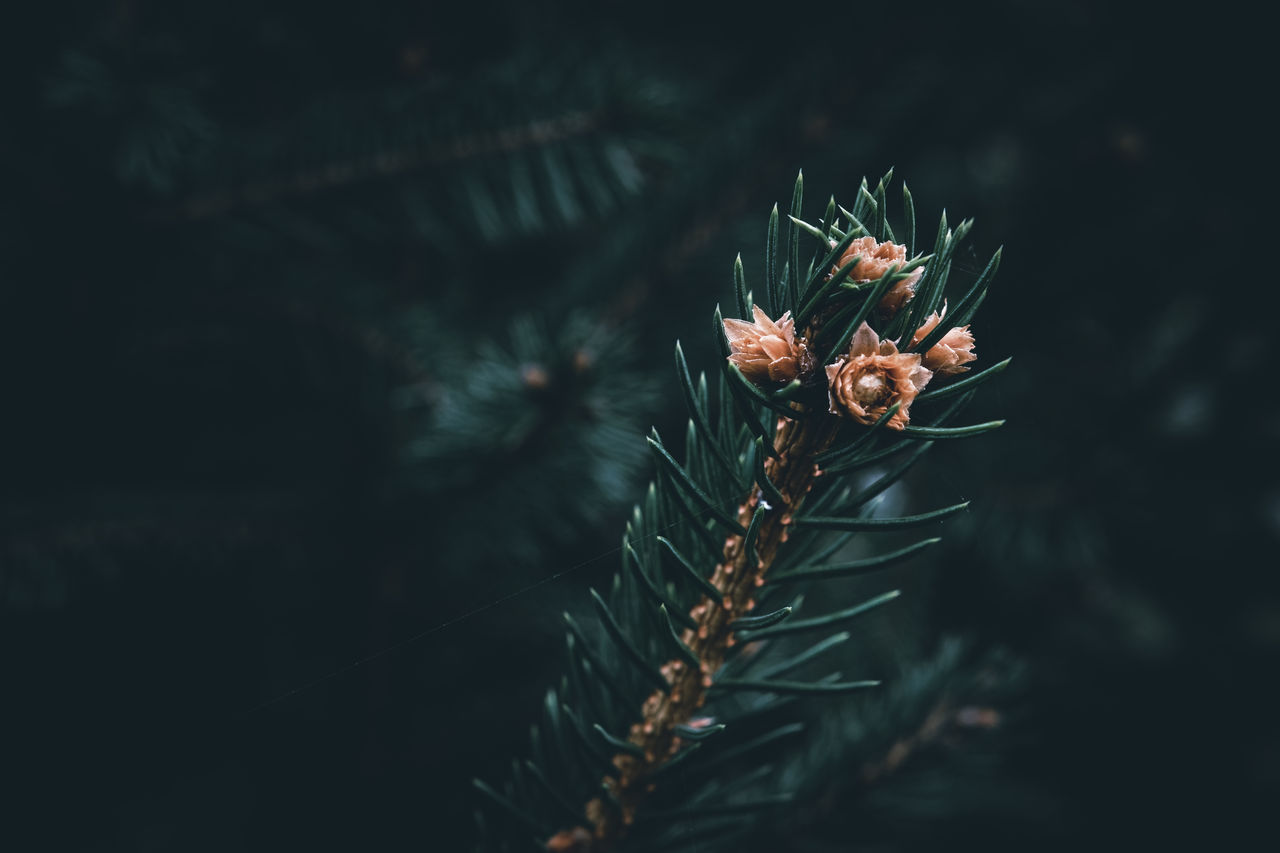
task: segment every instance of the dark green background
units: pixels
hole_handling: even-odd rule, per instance
[[[560,664],[559,610],[583,608],[585,587],[607,583],[624,517],[640,486],[577,498],[599,512],[578,522],[573,471],[517,502],[500,502],[510,465],[538,466],[538,445],[521,458],[406,460],[431,414],[404,409],[405,389],[467,386],[467,363],[519,313],[541,314],[553,327],[572,306],[633,335],[630,374],[603,382],[616,398],[644,379],[660,381],[657,405],[632,415],[636,447],[650,422],[675,431],[680,415],[668,357],[675,337],[709,365],[709,310],[727,299],[734,253],[757,265],[768,211],[804,167],[810,219],[892,165],[909,181],[928,232],[940,209],[975,218],[971,270],[1003,243],[1006,262],[974,328],[983,359],[1014,355],[1013,368],[982,395],[971,417],[1008,417],[1006,429],[947,449],[924,475],[922,503],[973,499],[973,513],[946,528],[947,545],[919,563],[920,652],[946,631],[1012,650],[1032,672],[1004,770],[1044,806],[1029,815],[990,809],[849,833],[847,849],[1142,849],[1190,843],[1234,847],[1273,803],[1280,750],[1270,692],[1280,654],[1279,499],[1269,195],[1271,98],[1261,24],[1217,6],[1159,13],[1089,2],[707,8],[697,3],[466,4],[139,3],[32,4],[6,15],[0,146],[0,308],[4,442],[0,465],[0,831],[16,850],[467,849],[472,776],[500,777]],[[524,230],[484,220],[473,187],[511,185],[508,158],[453,141],[587,112],[595,122],[574,145],[615,138],[634,155],[638,183],[592,212],[589,177],[570,190],[544,178]],[[325,174],[334,164],[406,149],[429,154],[388,174]],[[528,505],[542,501],[571,520],[568,531],[548,531]],[[573,572],[466,618],[458,617],[571,567]]]

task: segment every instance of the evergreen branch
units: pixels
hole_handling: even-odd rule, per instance
[[[726,799],[709,788],[674,807],[666,785],[675,766],[687,780],[800,732],[791,724],[735,745],[739,725],[805,697],[839,695],[875,687],[875,680],[841,681],[839,672],[808,680],[778,677],[820,658],[851,637],[840,625],[898,597],[895,590],[825,615],[795,620],[798,601],[756,615],[757,598],[781,584],[828,580],[882,569],[910,557],[939,540],[931,538],[877,556],[827,563],[855,532],[897,530],[935,522],[963,510],[968,502],[914,515],[876,519],[874,507],[939,438],[966,437],[999,425],[944,426],[988,371],[933,390],[959,397],[932,420],[909,422],[921,386],[937,373],[921,365],[938,354],[902,352],[887,332],[881,338],[870,323],[901,327],[941,296],[951,252],[969,226],[940,230],[933,254],[904,261],[905,246],[878,247],[830,271],[858,233],[893,241],[885,199],[891,171],[870,191],[864,179],[851,213],[831,199],[818,229],[800,218],[804,179],[798,175],[785,237],[779,235],[776,206],[768,224],[761,306],[756,308],[739,255],[734,265],[734,297],[743,320],[725,323],[718,307],[713,315],[721,368],[716,399],[709,398],[704,375],[695,387],[682,347],[675,350],[677,382],[689,415],[685,458],[679,461],[654,430],[648,440],[659,475],[634,512],[624,539],[623,562],[608,603],[593,589],[590,594],[604,632],[613,642],[606,648],[590,648],[570,618],[577,664],[614,677],[597,688],[572,668],[566,689],[595,720],[564,704],[558,709],[586,767],[599,767],[600,789],[584,807],[593,852],[680,841],[680,836],[654,835],[652,828],[680,816],[703,819],[766,803],[756,792]],[[886,320],[885,295],[923,264],[915,304]],[[911,452],[860,489],[840,475],[910,447]],[[772,639],[819,632],[817,642],[773,654]],[[615,699],[641,683],[650,693],[630,707],[607,704],[602,688]],[[798,244],[801,230],[823,241],[802,272]],[[865,260],[883,265],[854,286],[842,280]],[[775,322],[759,314],[767,307],[796,317]],[[909,239],[914,240],[914,208],[905,192]],[[855,226],[842,233],[835,220],[839,212]],[[709,702],[725,720],[702,715]],[[860,505],[858,517],[840,514]],[[658,544],[675,560],[662,559]]]
[[[743,531],[727,538],[723,557],[709,581],[720,595],[706,598],[690,612],[700,623],[696,631],[687,631],[682,640],[702,663],[696,669],[677,659],[666,664],[663,675],[671,679],[670,691],[653,693],[643,706],[645,723],[631,737],[645,751],[643,761],[630,754],[615,755],[615,763],[622,771],[620,778],[610,788],[623,807],[622,826],[629,823],[628,817],[635,815],[643,798],[645,781],[675,748],[675,726],[688,720],[713,684],[712,675],[725,660],[733,632],[732,623],[744,617],[754,604],[752,597],[782,543],[791,519],[786,510],[809,490],[816,470],[811,457],[835,437],[835,425],[829,420],[810,423],[781,418],[775,440],[780,456],[765,461],[766,472],[789,503],[770,512],[763,511],[753,493],[738,509],[738,525]],[[623,829],[608,818],[601,806],[588,805],[587,813],[601,816],[595,832],[609,836]]]
[[[334,190],[373,179],[388,179],[428,168],[448,166],[479,157],[513,153],[590,134],[601,126],[600,113],[575,110],[553,117],[479,133],[464,134],[436,143],[385,150],[358,158],[332,161],[316,167],[297,171],[287,176],[246,182],[233,188],[193,194],[160,213],[158,218],[199,220],[224,215],[240,207],[262,207],[286,198]]]

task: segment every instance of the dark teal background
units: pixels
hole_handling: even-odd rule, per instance
[[[1002,770],[1044,807],[1021,815],[990,809],[840,829],[837,849],[1138,849],[1237,846],[1274,802],[1280,747],[1270,689],[1280,654],[1277,440],[1267,47],[1260,23],[1213,6],[1188,14],[1086,2],[708,8],[696,3],[469,4],[184,4],[139,2],[36,4],[6,14],[0,145],[0,372],[4,376],[0,468],[0,836],[12,850],[464,850],[471,841],[472,777],[500,778],[560,665],[559,611],[585,608],[585,587],[608,583],[621,526],[642,482],[581,498],[597,515],[550,532],[530,503],[574,502],[572,470],[521,504],[480,488],[517,462],[437,458],[427,476],[404,453],[431,421],[404,407],[405,390],[459,385],[481,340],[504,341],[513,315],[543,312],[552,326],[575,306],[633,335],[627,378],[610,384],[661,382],[653,409],[632,413],[636,447],[651,421],[676,434],[681,417],[668,354],[678,336],[699,364],[710,364],[709,311],[729,299],[733,255],[758,265],[768,211],[804,168],[810,219],[892,166],[910,182],[928,236],[939,211],[976,218],[970,273],[1003,243],[1005,264],[974,327],[983,359],[1014,357],[1013,367],[978,398],[971,419],[1008,418],[1006,429],[947,449],[914,488],[928,505],[973,499],[973,513],[946,528],[947,544],[917,564],[919,654],[948,632],[1013,651],[1033,672]],[[449,140],[574,115],[605,102],[582,142],[614,133],[635,155],[640,184],[576,219],[557,206],[555,178],[534,192],[543,205],[525,232],[485,224],[465,177],[502,186],[509,165],[470,146],[379,174],[322,176],[360,149],[448,151]],[[566,576],[459,618],[570,567]],[[536,442],[518,464],[539,465]]]

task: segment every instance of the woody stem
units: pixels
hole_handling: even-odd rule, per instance
[[[742,534],[733,534],[725,540],[722,556],[709,581],[720,594],[717,600],[705,595],[689,614],[697,626],[686,630],[682,638],[702,663],[696,668],[679,659],[670,660],[660,668],[671,686],[670,692],[656,691],[643,702],[641,720],[631,727],[628,740],[640,748],[642,756],[619,752],[611,759],[618,771],[618,779],[605,778],[604,784],[616,802],[608,805],[600,797],[587,804],[587,815],[593,822],[600,849],[608,849],[626,832],[645,796],[649,777],[677,754],[682,745],[674,727],[689,723],[704,704],[715,675],[736,639],[730,623],[748,614],[755,606],[754,596],[774,562],[781,545],[787,541],[793,516],[819,474],[813,458],[832,443],[839,425],[837,420],[820,415],[803,419],[779,418],[773,440],[778,457],[765,460],[765,474],[784,498],[784,505],[768,508],[760,523],[754,555],[748,554]],[[760,504],[761,491],[755,482],[736,512],[739,523],[746,529]]]

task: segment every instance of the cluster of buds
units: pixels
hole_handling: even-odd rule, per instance
[[[897,403],[898,410],[885,425],[899,431],[908,425],[910,405],[934,376],[954,375],[968,370],[967,364],[975,360],[973,335],[967,326],[952,328],[923,354],[899,351],[898,341],[882,340],[866,321],[854,332],[848,351],[824,367],[830,413],[871,426]],[[806,338],[797,334],[789,311],[775,322],[754,305],[754,322],[732,319],[723,321],[731,352],[729,358],[747,379],[762,387],[775,386],[797,379],[807,380],[819,375]],[[872,281],[906,262],[906,247],[891,242],[877,243],[871,236],[854,240],[836,268],[860,258],[848,275],[855,281]],[[889,315],[899,312],[913,297],[922,269],[896,283],[877,306]],[[941,323],[945,315],[945,304],[942,313],[933,312],[912,335],[908,348],[919,343]]]

